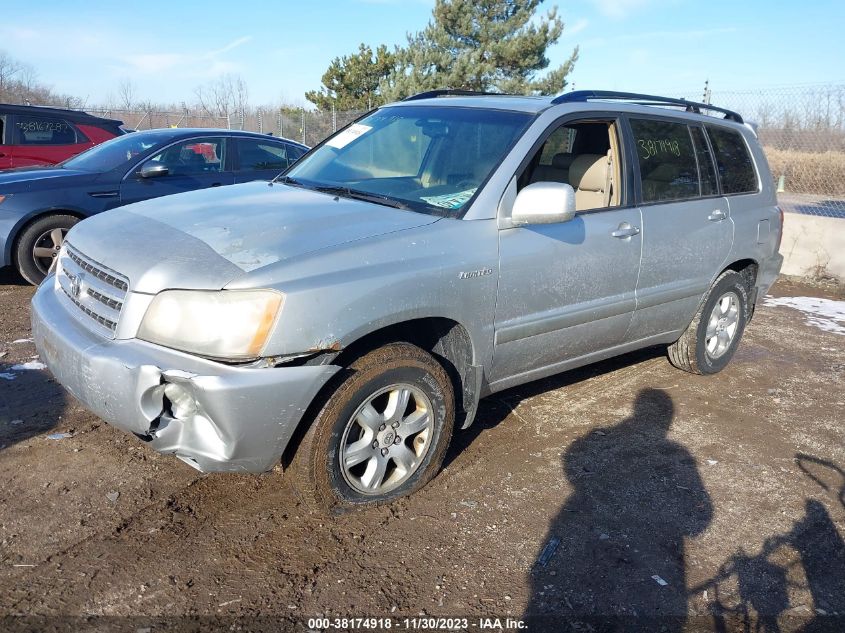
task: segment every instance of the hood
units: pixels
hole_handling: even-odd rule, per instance
[[[88,180],[97,175],[90,172],[54,167],[29,167],[5,170],[0,173],[0,193],[9,193],[29,191],[35,188],[62,187],[74,184],[76,180]]]
[[[367,202],[346,199],[286,185],[255,182],[246,184],[203,190],[146,201],[97,215],[78,224],[68,235],[68,241],[89,257],[130,278],[130,288],[138,292],[155,293],[166,288],[218,289],[248,272],[288,259],[343,244],[437,222],[438,217],[390,208]]]

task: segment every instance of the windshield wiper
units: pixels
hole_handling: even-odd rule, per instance
[[[293,186],[297,186],[301,187],[305,185],[298,180],[292,177],[288,176],[283,176],[281,177],[277,177],[272,180],[271,183],[276,183],[287,184]]]
[[[353,189],[347,186],[328,186],[320,185],[313,188],[321,192],[369,202],[404,210],[411,210],[410,205],[389,196],[361,191]]]

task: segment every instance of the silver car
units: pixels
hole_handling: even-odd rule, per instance
[[[699,375],[718,372],[728,364],[755,309],[779,272],[782,219],[768,166],[754,131],[738,114],[709,105],[628,93],[579,91],[552,98],[487,95],[434,91],[377,109],[324,141],[272,183],[250,183],[138,203],[85,220],[70,230],[54,269],[33,298],[32,324],[38,351],[59,382],[100,418],[203,471],[265,471],[280,465],[312,506],[323,510],[388,501],[419,489],[438,472],[454,430],[472,424],[481,396],[646,346],[666,345],[672,364]]]

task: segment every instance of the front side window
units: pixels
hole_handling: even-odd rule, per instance
[[[725,195],[756,192],[758,188],[758,183],[752,160],[747,147],[740,133],[734,130],[721,127],[707,125],[707,131],[711,141],[716,159],[722,191]]]
[[[273,143],[241,138],[238,142],[239,171],[275,170],[280,172],[289,166],[289,162],[286,145],[282,143]]]
[[[643,203],[689,199],[700,196],[699,178],[695,151],[688,127],[684,124],[650,119],[632,119],[630,122],[638,158]]]
[[[172,145],[150,159],[153,163],[166,165],[169,175],[184,176],[189,176],[223,171],[223,167],[225,160],[225,140],[221,138],[204,138],[185,141]]]
[[[155,136],[155,140],[144,133],[132,133],[111,139],[61,163],[63,167],[82,171],[97,172],[109,171],[125,165],[153,148],[157,143],[166,142],[170,137]]]
[[[17,132],[17,143],[21,145],[71,145],[77,143],[77,136],[75,128],[66,121],[57,118],[29,116],[18,116],[15,125]]]
[[[618,206],[621,200],[619,147],[616,121],[586,120],[569,122],[554,129],[531,159],[517,181],[517,190],[538,182],[552,182],[569,184],[575,192],[576,210],[580,212]]]
[[[392,206],[443,215],[457,216],[504,157],[534,117],[526,113],[490,109],[422,106],[398,106],[383,108],[341,131],[296,164],[286,174],[283,182]]]

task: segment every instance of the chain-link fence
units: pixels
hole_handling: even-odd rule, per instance
[[[822,86],[802,86],[743,91],[712,91],[709,95],[711,104],[737,111],[747,120],[758,124],[758,136],[763,146],[778,189],[779,202],[785,211],[830,217],[845,218],[845,85],[826,85]]]
[[[785,211],[845,218],[845,85],[800,86],[744,91],[708,91],[705,96],[712,104],[734,110],[758,125],[758,134],[767,156],[779,193],[779,200]],[[313,146],[330,134],[362,115],[364,111],[322,112],[293,108],[256,108],[246,112],[234,112],[224,116],[213,116],[198,110],[186,109],[180,112],[165,112],[150,110],[87,110],[92,113],[123,120],[127,127],[142,129],[161,127],[206,127],[248,130],[276,135]],[[701,101],[701,95],[689,94],[688,98]]]
[[[90,108],[86,112],[108,118],[122,120],[127,128],[138,130],[173,127],[218,128],[254,131],[290,139],[311,146],[317,144],[327,136],[364,114],[364,111],[320,112],[295,108],[274,109],[270,108],[257,108],[242,112],[233,112],[223,116],[215,116],[198,110],[186,109],[182,111],[136,110],[104,109]]]

